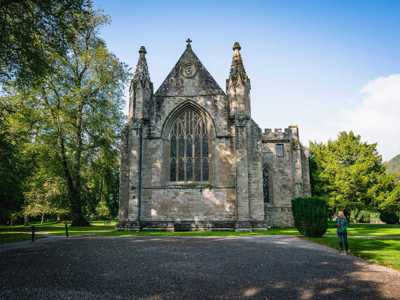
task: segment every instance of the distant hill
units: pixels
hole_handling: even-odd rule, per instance
[[[393,174],[400,174],[400,154],[399,154],[388,161],[384,163],[387,169],[387,172]]]

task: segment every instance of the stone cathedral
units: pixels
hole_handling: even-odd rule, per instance
[[[240,54],[241,46],[236,42],[233,46],[233,56],[225,91],[216,82],[194,52],[188,38],[185,51],[159,88],[154,93],[146,59],[146,50],[141,46],[135,73],[130,85],[128,121],[123,132],[121,155],[119,222],[118,227],[122,229],[185,230],[222,230],[227,229],[252,230],[269,226],[289,226],[293,224],[291,198],[310,194],[310,184],[308,158],[299,140],[298,126],[290,126],[284,129],[261,129],[251,117],[250,82]]]

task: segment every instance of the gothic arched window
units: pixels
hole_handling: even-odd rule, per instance
[[[271,200],[270,187],[270,183],[269,172],[267,166],[264,166],[263,171],[263,188],[264,202],[265,202],[269,203]]]
[[[208,181],[209,177],[209,138],[206,119],[200,114],[192,109],[188,108],[179,114],[179,115],[175,120],[169,137],[170,141],[170,181],[178,182],[187,181],[185,182],[196,181]]]

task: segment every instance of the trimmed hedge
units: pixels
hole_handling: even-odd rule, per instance
[[[394,212],[390,211],[383,211],[380,213],[380,217],[381,221],[386,223],[387,224],[398,224],[400,219],[398,215]]]
[[[295,226],[299,232],[305,236],[310,237],[319,237],[324,235],[327,229],[328,225],[328,208],[326,203],[323,199],[315,197],[305,197],[303,198],[296,198],[292,200],[292,208],[294,219]]]

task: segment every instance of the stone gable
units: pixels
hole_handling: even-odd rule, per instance
[[[196,96],[219,95],[226,95],[215,80],[210,74],[193,51],[189,43],[184,52],[174,67],[154,95],[157,97],[170,97]]]

